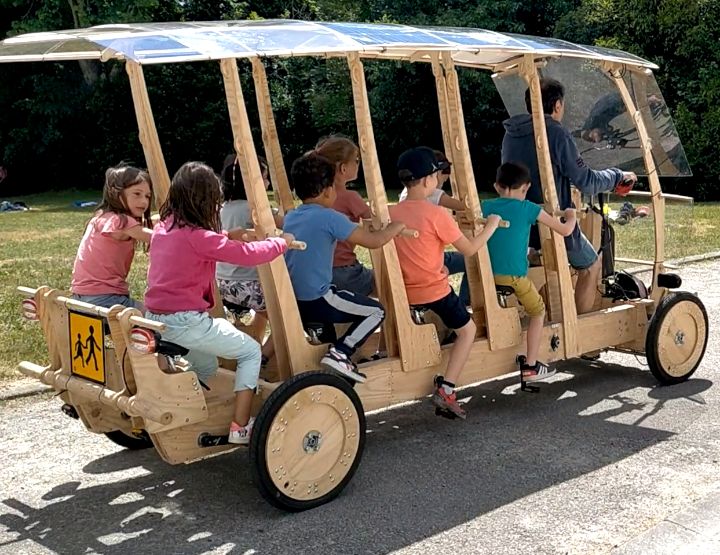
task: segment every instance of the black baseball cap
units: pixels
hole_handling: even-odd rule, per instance
[[[407,150],[400,155],[397,162],[398,174],[401,181],[413,181],[421,179],[438,171],[442,171],[450,167],[450,163],[446,160],[438,160],[434,150],[428,147],[421,146]]]

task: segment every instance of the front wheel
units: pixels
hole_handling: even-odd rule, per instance
[[[105,433],[106,437],[118,445],[130,450],[139,450],[149,448],[153,446],[152,441],[149,436],[144,430],[136,434],[129,435],[120,430],[113,430],[115,431]]]
[[[264,403],[257,417],[250,444],[250,462],[259,489],[263,497],[276,507],[290,511],[301,511],[321,505],[335,498],[350,481],[359,464],[365,444],[366,422],[361,402],[356,392],[346,380],[327,372],[307,372],[289,379],[276,389]]]
[[[688,292],[670,293],[661,300],[651,319],[646,336],[646,357],[651,371],[661,384],[669,385],[679,383],[688,379],[695,371],[703,358],[708,340],[708,316],[702,301],[695,295]]]

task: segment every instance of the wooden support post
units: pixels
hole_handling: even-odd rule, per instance
[[[450,116],[448,112],[447,87],[445,75],[444,71],[440,63],[440,56],[439,52],[432,52],[431,57],[433,74],[435,78],[443,140],[444,152],[448,159],[452,162],[453,158],[449,120]],[[453,196],[459,199],[459,195],[455,173],[456,169],[454,165],[451,168],[451,175],[450,179]]]
[[[447,117],[443,123],[444,133],[446,129],[455,169],[455,173],[459,198],[467,207],[466,212],[476,219],[481,217],[481,209],[473,172],[463,114],[457,72],[449,52],[442,52],[439,59],[433,54],[434,71],[443,73],[443,79],[436,81],[441,112],[446,111]],[[519,344],[521,333],[519,317],[515,307],[504,309],[498,304],[494,280],[487,247],[482,247],[475,256],[466,258],[466,269],[469,281],[474,314],[485,315],[484,322],[478,322],[478,328],[485,327],[491,351]],[[477,225],[469,232],[473,235],[479,234],[480,230]],[[444,95],[439,86],[445,82]]]
[[[160,207],[166,199],[170,185],[170,181],[153,116],[142,68],[138,63],[127,59],[126,68],[129,78],[139,132],[139,137],[144,153],[148,170],[152,181],[156,207]]]
[[[318,369],[324,347],[310,345],[305,338],[303,328],[286,265],[281,256],[270,263],[259,266],[258,270],[266,301],[278,365],[282,378],[308,370]],[[234,146],[240,162],[241,171],[253,217],[255,230],[258,235],[266,237],[274,235],[275,227],[270,206],[262,180],[255,150],[238,72],[237,61],[233,58],[220,61],[234,141]]]
[[[255,56],[251,60],[253,71],[253,76],[262,132],[262,138],[269,167],[271,182],[278,204],[283,215],[295,207],[283,158],[273,114],[268,82],[263,62]]]
[[[399,264],[394,242],[391,241],[373,253],[374,261],[378,259],[379,264],[374,264],[375,278],[381,301],[386,311],[385,329],[389,355],[394,355],[397,348],[401,358],[403,370],[408,371],[436,365],[441,361],[441,355],[437,333],[433,325],[417,325],[412,321],[406,292]],[[351,77],[359,142],[368,194],[371,204],[374,227],[378,229],[386,226],[390,221],[387,201],[377,156],[363,66],[357,53],[348,53],[348,61]]]
[[[563,237],[552,231],[549,240],[543,243],[544,260],[548,285],[550,287],[552,274],[556,272],[563,321],[565,358],[571,358],[580,354],[578,334],[578,319],[568,259]],[[532,54],[526,54],[523,59],[521,73],[528,84],[531,93],[533,125],[535,136],[539,174],[541,178],[545,209],[552,214],[559,208],[549,149],[538,71]],[[552,254],[554,268],[550,266],[548,247]],[[548,299],[551,302],[551,288],[547,287]]]
[[[658,275],[664,271],[664,246],[665,202],[663,197],[656,166],[652,155],[653,149],[653,142],[649,134],[647,125],[642,116],[641,111],[636,108],[631,94],[623,77],[622,66],[615,64],[606,64],[606,68],[617,86],[627,110],[636,126],[642,149],[643,157],[650,185],[654,219],[655,251],[651,297],[657,304],[665,294],[667,289],[658,287],[657,281]],[[642,87],[642,94],[646,96],[646,87]]]

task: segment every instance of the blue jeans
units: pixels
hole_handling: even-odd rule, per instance
[[[446,251],[444,254],[444,264],[448,269],[450,275],[462,273],[463,277],[461,283],[459,294],[460,299],[464,304],[466,306],[470,305],[469,283],[466,272],[464,256],[460,252],[454,251]]]
[[[187,348],[189,352],[185,357],[191,364],[199,379],[205,381],[216,374],[218,365],[217,357],[237,360],[234,392],[256,388],[261,362],[261,354],[260,345],[253,339],[236,328],[229,322],[223,318],[212,319],[206,312],[189,311],[170,314],[156,314],[148,311],[145,316],[149,319],[164,323],[167,329],[162,334],[162,338]]]

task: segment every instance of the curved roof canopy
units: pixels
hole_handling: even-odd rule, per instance
[[[0,41],[0,62],[127,59],[142,64],[151,64],[266,56],[298,56],[358,52],[362,57],[423,60],[423,55],[431,51],[451,51],[456,64],[492,68],[523,54],[531,53],[541,57],[576,57],[610,61],[646,68],[657,68],[650,62],[622,51],[592,46],[582,46],[557,39],[508,34],[469,28],[416,27],[404,25],[355,23],[313,22],[286,20],[113,24],[63,31],[26,34]]]

